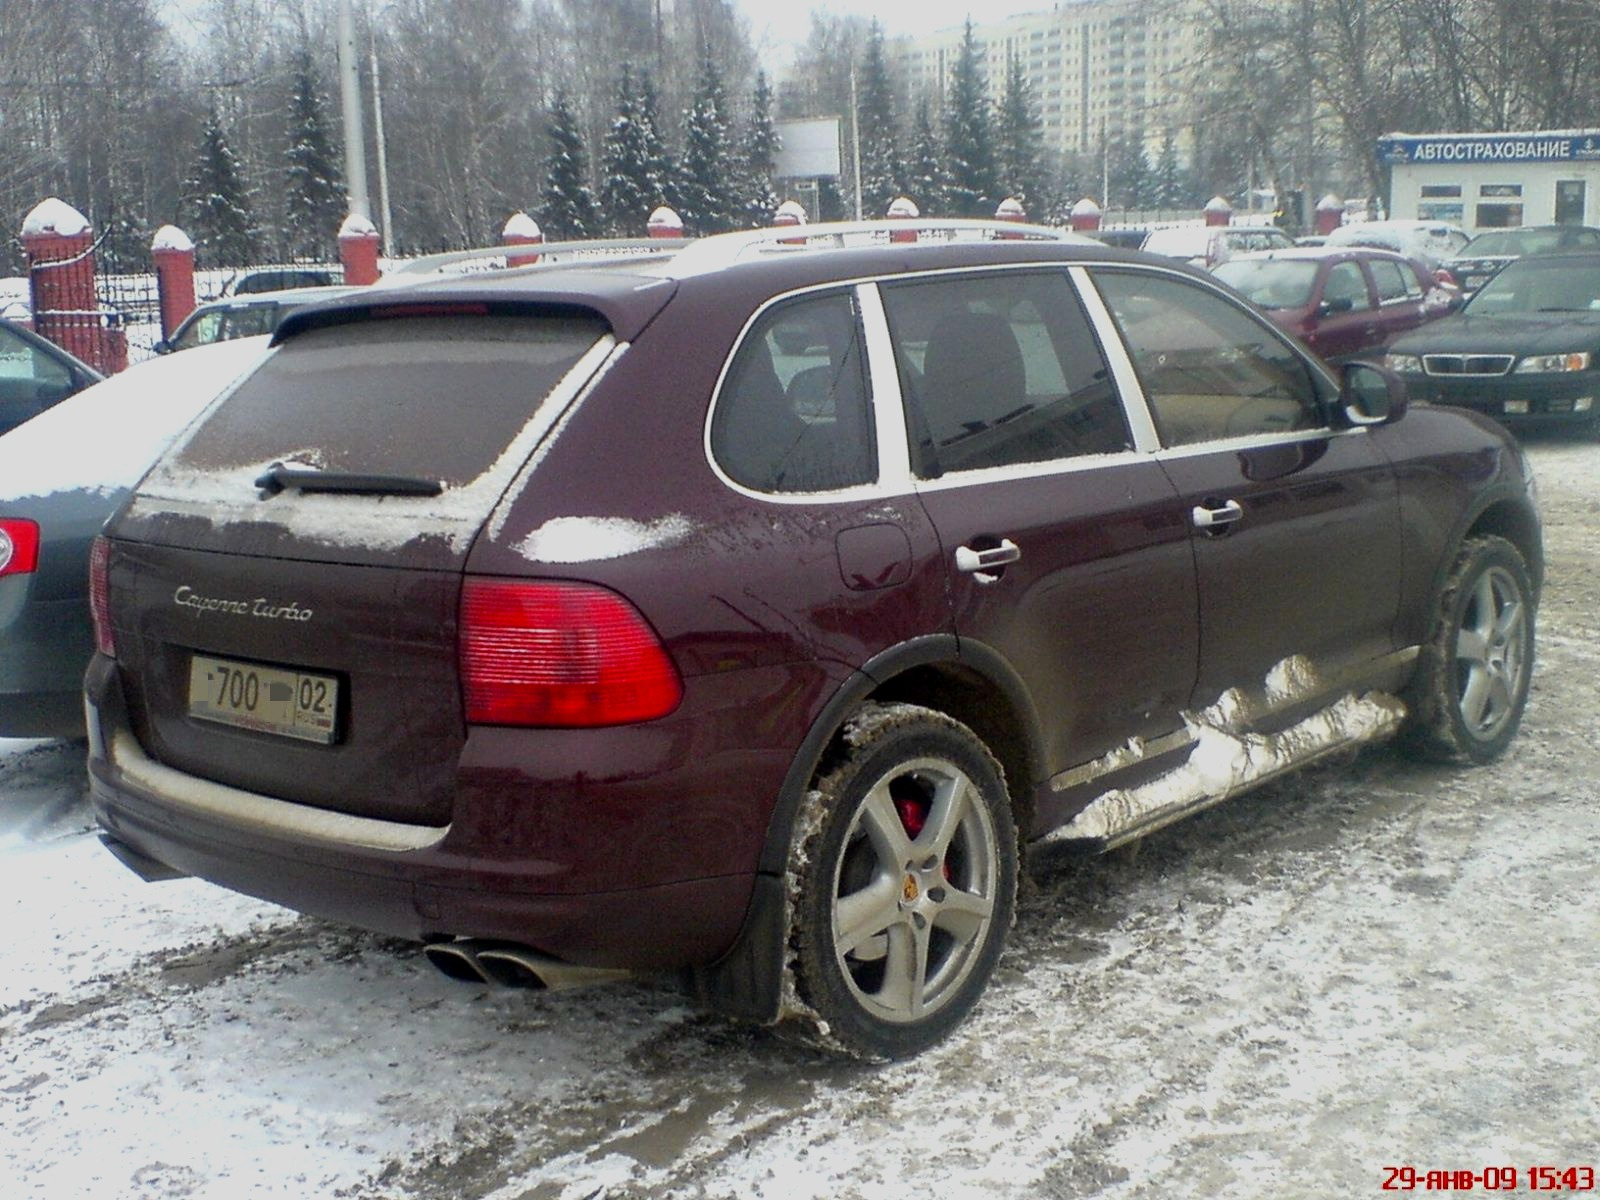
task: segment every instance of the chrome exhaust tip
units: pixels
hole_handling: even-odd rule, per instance
[[[620,969],[586,967],[562,962],[517,944],[471,939],[429,942],[423,946],[423,954],[433,966],[448,977],[462,981],[536,990],[562,990],[599,984],[625,978],[631,973]]]
[[[481,983],[496,983],[482,968],[466,942],[432,942],[423,947],[424,956],[435,968],[448,977],[459,981]]]
[[[566,963],[517,945],[498,945],[477,950],[476,958],[480,967],[491,980],[504,986],[540,988],[552,991],[591,986],[626,978],[631,972],[619,969],[587,967]]]

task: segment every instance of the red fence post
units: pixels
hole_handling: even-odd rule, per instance
[[[1314,214],[1314,227],[1316,234],[1325,236],[1341,225],[1343,221],[1345,206],[1340,198],[1330,193],[1319,201]]]
[[[1103,210],[1093,199],[1086,197],[1079,200],[1071,210],[1069,221],[1072,230],[1078,232],[1096,231],[1100,229],[1103,216]]]
[[[195,272],[195,248],[191,239],[180,229],[172,225],[165,225],[158,230],[153,239],[152,252],[156,274],[162,338],[169,339],[181,323],[196,307]]]
[[[502,230],[501,241],[506,247],[536,245],[542,244],[544,240],[541,228],[534,219],[520,210],[509,218]],[[508,268],[536,264],[540,259],[540,254],[514,253],[507,251],[506,264]]]
[[[995,220],[1014,223],[1026,223],[1027,215],[1024,207],[1019,199],[1015,197],[1008,197],[1000,202],[994,215]],[[1019,233],[1000,232],[996,235],[997,239],[1016,239],[1025,236]]]
[[[351,213],[345,220],[338,233],[339,249],[346,285],[368,285],[376,283],[380,276],[378,261],[380,238],[375,226],[367,218]]]
[[[903,220],[914,220],[920,216],[920,209],[910,198],[902,196],[892,201],[887,209],[886,216],[890,221]],[[890,243],[915,243],[918,239],[917,229],[909,229],[890,231]]]
[[[28,258],[34,327],[37,332],[107,375],[126,368],[127,346],[125,331],[106,327],[106,314],[99,310],[95,281],[92,230],[86,218],[71,206],[52,196],[36,206],[24,221],[21,238]]]
[[[1205,206],[1203,210],[1204,221],[1207,227],[1228,226],[1231,222],[1233,211],[1226,199],[1220,196],[1215,196]]]
[[[670,207],[662,206],[655,209],[649,216],[647,223],[648,237],[662,239],[679,239],[684,237],[684,224],[678,213]]]
[[[783,227],[802,226],[808,224],[808,218],[804,207],[791,198],[781,203],[776,209],[773,221],[774,227]],[[805,245],[808,239],[803,238],[780,239],[780,244],[797,245]]]

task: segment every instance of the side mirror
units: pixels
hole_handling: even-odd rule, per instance
[[[1334,314],[1350,312],[1354,309],[1354,300],[1349,297],[1338,297],[1331,299],[1326,299],[1320,304],[1319,309],[1320,314],[1325,316]]]
[[[1345,423],[1350,427],[1371,426],[1393,423],[1404,415],[1408,402],[1405,384],[1397,374],[1376,363],[1353,361],[1344,365],[1340,374],[1340,399]]]

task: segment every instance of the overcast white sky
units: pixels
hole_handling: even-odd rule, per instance
[[[954,0],[880,0],[874,3],[832,3],[808,4],[801,0],[738,0],[750,23],[751,31],[765,62],[774,68],[788,62],[792,55],[792,47],[804,41],[809,31],[812,11],[841,15],[858,14],[870,18],[875,16],[889,35],[924,32],[962,25],[969,14],[978,22],[989,21],[1017,13],[1049,10],[1057,6],[1054,0]]]

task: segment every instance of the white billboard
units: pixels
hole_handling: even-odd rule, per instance
[[[829,177],[838,177],[841,173],[840,140],[840,117],[775,122],[775,128],[781,141],[781,149],[775,154],[775,169],[777,177],[787,179]]]

